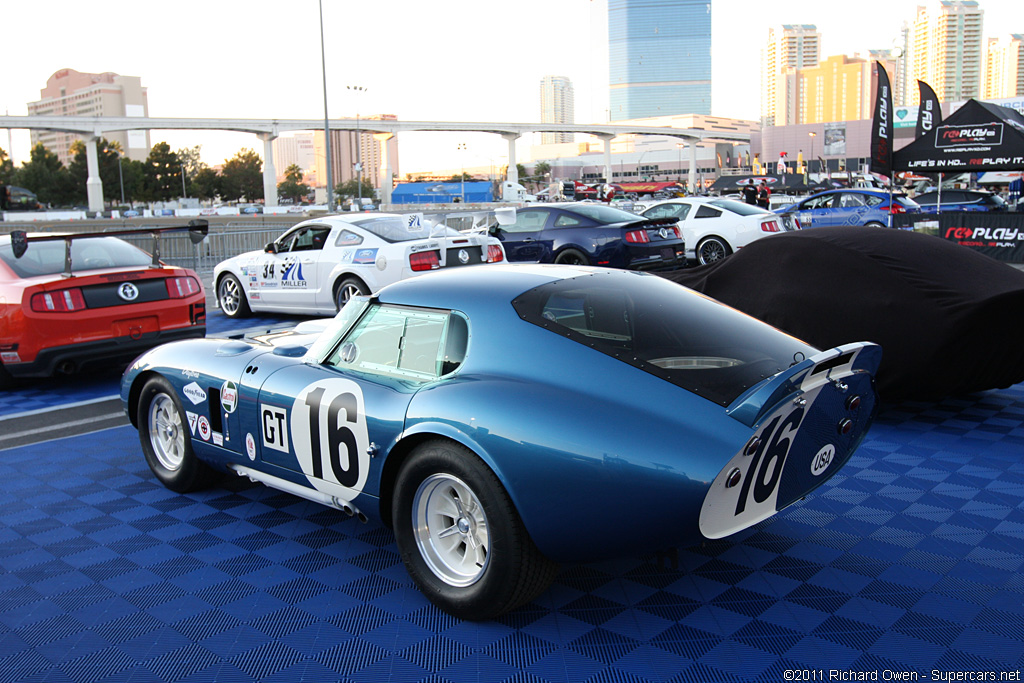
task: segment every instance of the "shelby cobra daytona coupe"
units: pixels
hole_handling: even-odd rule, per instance
[[[230,472],[391,527],[410,576],[429,599],[455,617],[489,619],[538,597],[554,576],[559,562],[578,562],[664,550],[734,534],[800,499],[839,471],[865,435],[877,407],[873,376],[880,358],[880,347],[861,342],[821,351],[743,314],[656,275],[572,266],[502,265],[442,272],[390,285],[371,297],[354,297],[333,320],[304,323],[293,330],[245,339],[207,339],[170,343],[141,356],[125,371],[120,394],[154,475],[168,488],[184,493],[212,483],[218,472]]]

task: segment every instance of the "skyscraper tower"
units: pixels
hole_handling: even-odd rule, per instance
[[[711,18],[712,4],[710,0],[608,0],[610,103],[609,119],[615,121],[661,116],[711,113]]]
[[[981,97],[983,11],[976,0],[940,0],[920,8],[912,28],[912,78],[927,82],[934,90],[940,101],[951,101]],[[919,95],[915,88],[908,88],[907,97],[913,105],[919,103]]]
[[[544,76],[540,83],[541,123],[568,124],[574,123],[574,90],[570,79],[560,76]],[[572,142],[574,138],[573,133],[559,133],[547,132],[541,134],[541,144],[548,144]]]
[[[768,39],[762,54],[762,125],[767,126],[792,124],[797,122],[796,117],[799,104],[794,98],[796,88],[787,86],[787,78],[793,80],[794,70],[817,66],[820,60],[821,36],[815,25],[803,24],[788,24],[769,28]]]
[[[1001,99],[1024,95],[1024,34],[1006,34],[997,38],[989,38],[987,45],[987,52],[985,69],[986,73],[984,91],[983,95],[985,99]]]

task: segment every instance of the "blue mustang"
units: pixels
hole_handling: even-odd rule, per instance
[[[561,562],[578,562],[664,550],[734,534],[802,498],[840,470],[864,436],[877,408],[873,380],[881,350],[868,342],[821,351],[706,297],[652,274],[577,266],[509,265],[438,273],[393,284],[370,296],[354,297],[335,318],[243,340],[207,339],[168,344],[139,357],[124,373],[121,396],[151,470],[166,487],[182,493],[210,485],[226,471],[392,527],[407,570],[428,598],[454,616],[471,619],[492,618],[529,601],[545,590]]]

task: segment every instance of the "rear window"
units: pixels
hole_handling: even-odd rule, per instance
[[[111,237],[73,239],[71,248],[72,272],[78,272],[111,268],[125,268],[146,267],[152,263],[152,257],[141,250],[117,238]],[[14,256],[9,237],[0,242],[0,258],[21,278],[63,273],[65,265],[65,241],[29,242],[25,254],[19,259]]]
[[[591,219],[598,223],[607,224],[625,222],[635,222],[643,219],[636,214],[601,204],[580,204],[565,208],[568,210]]]
[[[552,282],[524,293],[512,303],[518,313],[525,320],[643,370],[725,407],[751,386],[816,353],[816,349],[757,320],[663,278],[651,275],[605,279],[596,274]]]
[[[768,213],[767,209],[759,206],[747,204],[742,202],[726,199],[714,200],[708,203],[740,215],[758,215]]]
[[[458,231],[441,225],[430,227],[425,222],[417,226],[409,226],[403,217],[390,216],[386,217],[372,217],[364,219],[349,219],[350,222],[374,234],[388,242],[392,243],[408,241],[443,235],[459,235]]]

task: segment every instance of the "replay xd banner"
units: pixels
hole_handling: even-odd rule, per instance
[[[975,250],[1002,261],[1013,263],[1024,263],[1024,213],[1010,212],[950,212],[928,217],[932,220],[938,219],[939,225],[938,236]],[[920,221],[921,216],[917,214],[915,222]]]

